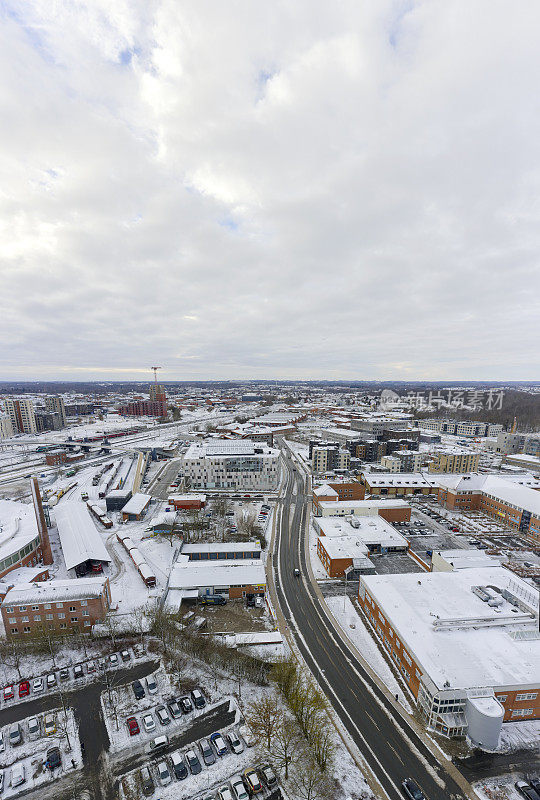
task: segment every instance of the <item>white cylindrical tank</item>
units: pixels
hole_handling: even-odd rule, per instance
[[[485,750],[492,751],[498,747],[499,738],[504,716],[504,708],[494,696],[467,698],[465,714],[468,725],[467,733],[473,744]]]

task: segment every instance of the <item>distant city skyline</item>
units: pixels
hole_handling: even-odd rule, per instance
[[[182,4],[156,0],[126,4],[7,2],[0,20],[3,123],[1,131],[0,380],[70,380],[144,379],[151,363],[163,364],[160,380],[250,379],[533,380],[540,375],[539,167],[537,90],[539,5],[525,0],[517,13],[506,4],[460,0],[451,4],[380,0],[364,3],[298,2],[293,7],[238,3],[234,15],[224,3]]]

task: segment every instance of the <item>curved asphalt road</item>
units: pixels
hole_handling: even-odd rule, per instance
[[[282,508],[277,520],[277,548],[274,558],[277,594],[281,608],[302,655],[347,730],[390,800],[402,799],[401,781],[406,777],[413,777],[423,790],[428,800],[464,800],[467,796],[415,733],[396,711],[330,624],[319,606],[319,600],[308,576],[304,547],[305,524],[309,498],[304,494],[304,479],[283,449],[284,462],[288,477],[282,499]],[[300,568],[301,578],[293,576],[294,567]]]

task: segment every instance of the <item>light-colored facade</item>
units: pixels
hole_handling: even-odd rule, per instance
[[[350,455],[349,450],[321,445],[313,448],[312,457],[312,472],[321,474],[329,471],[340,470],[348,470],[350,466]]]
[[[418,451],[408,450],[398,450],[393,452],[391,456],[383,456],[381,459],[381,465],[386,471],[395,473],[399,472],[414,473],[420,471],[427,455]]]
[[[191,488],[200,489],[257,490],[262,491],[276,489],[279,481],[280,451],[262,443],[245,440],[213,440],[193,443],[187,451],[183,459],[183,471],[185,478],[189,480]]]
[[[60,416],[62,427],[65,427],[67,423],[67,419],[64,401],[63,398],[57,395],[45,397],[45,407],[48,412],[54,413],[58,413]]]
[[[444,419],[426,419],[417,421],[418,428],[422,430],[436,432],[445,433],[458,436],[471,437],[497,436],[503,429],[503,425],[496,423],[490,423],[475,421],[460,421]]]
[[[0,413],[0,439],[9,438],[13,435],[13,430],[10,415]]]
[[[37,428],[36,423],[33,403],[29,399],[23,398],[5,398],[5,409],[10,418],[12,428],[14,433],[25,433],[32,434],[37,432]]]
[[[433,462],[431,461],[428,468],[430,473],[460,473],[477,472],[479,461],[479,453],[475,453],[468,450],[457,450],[459,451],[445,452],[435,454]]]

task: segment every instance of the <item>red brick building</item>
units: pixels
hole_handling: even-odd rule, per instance
[[[7,638],[20,638],[46,628],[59,632],[90,632],[94,623],[104,620],[110,607],[111,600],[109,582],[109,578],[86,578],[84,579],[47,581],[42,583],[26,583],[18,584],[7,592],[1,605],[1,612]]]

